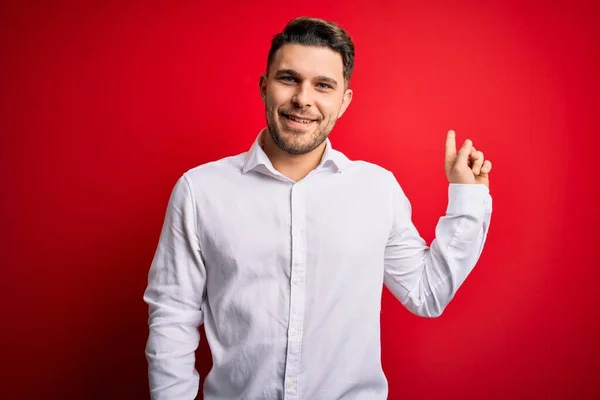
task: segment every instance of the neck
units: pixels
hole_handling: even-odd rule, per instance
[[[267,130],[264,130],[261,138],[263,150],[270,160],[274,168],[283,175],[296,182],[302,179],[318,166],[323,156],[326,146],[326,141],[310,152],[305,154],[291,154],[278,147]]]

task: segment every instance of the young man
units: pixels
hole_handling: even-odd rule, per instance
[[[260,92],[265,105],[267,125],[248,152],[203,165],[184,173],[174,187],[144,297],[150,312],[147,351],[151,394],[154,399],[194,399],[199,381],[194,354],[199,342],[198,326],[203,323],[214,364],[204,383],[204,399],[387,399],[387,382],[380,362],[380,308],[383,283],[409,311],[424,317],[439,316],[475,265],[485,242],[491,215],[488,175],[492,166],[468,139],[457,152],[453,130],[447,134],[445,168],[449,183],[449,201],[446,215],[438,221],[435,239],[429,248],[411,222],[411,205],[392,173],[371,163],[352,161],[332,148],[327,137],[352,100],[352,90],[348,88],[354,62],[354,47],[348,35],[332,22],[302,17],[290,22],[272,42],[265,73],[260,79]]]

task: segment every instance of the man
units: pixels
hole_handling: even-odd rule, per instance
[[[383,283],[409,311],[424,317],[439,316],[474,266],[482,250],[490,224],[491,200],[488,187],[491,164],[467,139],[457,154],[454,131],[447,132],[445,168],[449,183],[449,201],[446,215],[438,221],[435,241],[428,247],[411,222],[411,205],[391,172],[368,162],[352,161],[332,148],[328,136],[353,99],[349,86],[354,60],[354,47],[346,32],[331,22],[301,17],[291,22],[273,39],[265,73],[260,79],[260,92],[265,105],[267,125],[248,152],[202,165],[183,174],[173,189],[144,298],[150,310],[147,356],[152,397],[156,399],[192,399],[197,395],[199,378],[193,354],[199,343],[198,325],[204,324],[214,364],[204,383],[204,399],[386,399],[388,386],[380,362],[380,308]]]

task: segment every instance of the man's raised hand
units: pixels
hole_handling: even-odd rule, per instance
[[[448,130],[446,141],[445,162],[445,170],[449,183],[470,184],[485,184],[489,189],[489,174],[492,168],[492,163],[488,160],[484,160],[484,154],[480,151],[476,150],[471,140],[467,139],[458,151],[456,149],[456,136],[454,130]]]

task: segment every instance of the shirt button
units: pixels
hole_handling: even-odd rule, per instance
[[[293,329],[291,333],[292,335],[293,336],[297,336],[298,334],[298,330],[294,329],[294,331]]]
[[[294,280],[293,283],[295,286],[300,286],[301,283],[300,280]]]
[[[296,382],[295,380],[291,380],[288,384],[288,387],[291,388],[295,388],[296,386]]]

